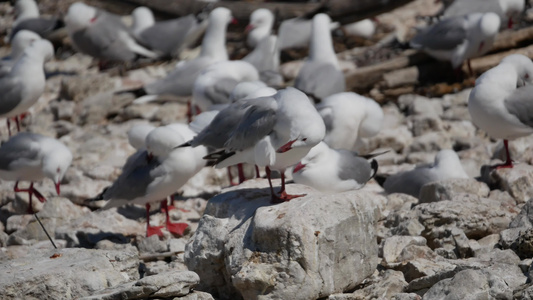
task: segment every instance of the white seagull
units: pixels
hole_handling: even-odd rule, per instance
[[[23,114],[34,104],[35,104],[44,91],[45,85],[45,73],[43,68],[44,62],[52,58],[54,54],[53,46],[49,41],[40,39],[34,42],[24,50],[24,54],[20,58],[15,64],[9,73],[0,78],[0,108],[0,117],[7,117],[8,130],[10,130],[10,119],[15,119],[17,128],[20,132],[19,120],[19,116],[24,116]]]
[[[323,99],[321,103],[317,104],[316,107],[323,119],[326,126],[327,133],[324,142],[332,148],[337,149],[353,150],[361,139],[371,137],[377,134],[381,129],[383,123],[384,115],[380,105],[374,100],[352,92],[345,92],[332,95]]]
[[[368,157],[362,157],[353,152],[346,150],[339,150],[331,149],[325,142],[320,142],[318,145],[314,146],[304,158],[294,167],[292,175],[295,183],[307,185],[321,192],[342,192],[350,190],[360,189],[371,179],[375,176],[378,166],[376,160],[368,161]]]
[[[487,71],[476,80],[476,84],[469,96],[468,107],[473,123],[486,132],[494,139],[503,139],[506,152],[506,160],[504,164],[493,166],[497,168],[512,168],[513,166],[508,147],[508,140],[519,138],[533,133],[533,84],[533,63],[530,58],[519,54],[515,54],[505,57],[498,65]]]
[[[422,50],[433,57],[440,60],[450,61],[454,69],[460,68],[463,62],[467,61],[470,73],[472,73],[469,60],[483,55],[491,49],[495,37],[499,30],[500,24],[500,18],[494,13],[473,13],[463,16],[459,16],[443,20],[431,26],[420,31],[410,42],[411,47]]]
[[[308,153],[310,149],[321,141],[325,134],[325,126],[320,116],[305,94],[293,87],[278,91],[274,96],[237,101],[218,113],[211,123],[191,141],[180,146],[197,146],[202,145],[220,150],[210,154],[205,158],[216,160],[216,167],[221,168],[241,163],[247,163],[265,167],[271,189],[272,201],[276,203],[289,200],[304,195],[288,195],[285,190],[285,182],[284,171],[289,167],[294,165]],[[271,168],[280,171],[282,183],[281,189],[278,194],[274,192],[271,181]]]
[[[500,19],[501,26],[507,26],[508,28],[512,28],[513,22],[519,18],[526,6],[525,0],[455,0],[444,10],[443,17],[445,18],[465,15],[471,13],[483,13],[492,12],[497,14]]]
[[[334,51],[331,35],[330,26],[331,21],[328,15],[324,14],[318,14],[313,17],[309,57],[304,64],[295,80],[294,87],[304,92],[313,98],[320,100],[328,96],[345,91],[345,78],[343,73],[340,69],[336,55]]]
[[[60,193],[60,185],[65,173],[72,161],[72,155],[69,149],[63,144],[56,139],[33,133],[24,132],[14,136],[0,146],[0,180],[16,181],[14,192],[27,192],[29,196],[29,203],[28,212],[33,214],[32,201],[32,196],[35,195],[40,202],[47,201],[40,192],[33,187],[33,182],[41,180],[45,178],[50,178],[54,183],[58,196]],[[31,181],[30,186],[26,189],[22,189],[18,187],[19,181]]]
[[[412,170],[397,173],[388,177],[384,182],[383,187],[387,193],[401,193],[408,194],[414,197],[418,198],[421,187],[427,183],[454,178],[469,178],[462,166],[456,152],[452,150],[447,149],[438,151],[433,164],[420,166]]]
[[[166,126],[157,128],[151,131],[146,138],[146,150],[139,150],[130,157],[124,166],[121,174],[110,187],[104,190],[102,194],[91,200],[109,200],[102,209],[107,209],[128,204],[146,205],[147,217],[147,237],[155,234],[162,236],[161,227],[150,226],[149,219],[150,203],[161,202],[166,214],[166,227],[169,232],[182,236],[188,225],[184,223],[170,223],[166,198],[182,186],[205,166],[205,162],[202,158],[207,152],[206,147],[173,149],[175,145],[183,143],[195,135],[186,125],[180,126],[175,126],[171,128]]]
[[[263,8],[254,10],[250,16],[250,23],[246,27],[245,31],[247,34],[247,38],[246,42],[249,47],[254,48],[265,38],[269,36],[271,33],[274,22],[274,15],[269,9]]]

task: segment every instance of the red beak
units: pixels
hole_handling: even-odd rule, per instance
[[[57,195],[60,195],[60,182],[56,182],[58,183],[55,183],[55,187],[56,189]]]
[[[236,25],[238,25],[239,24],[237,19],[236,18],[232,18],[231,23],[231,24]]]
[[[293,141],[290,141],[282,146],[278,149],[277,150],[276,152],[279,153],[283,153],[288,151],[292,149],[292,144],[297,141],[295,140],[291,140]]]
[[[293,171],[293,173],[297,173],[298,172],[304,168],[305,168],[306,165],[301,163],[300,161],[294,168]]]
[[[90,23],[94,23],[97,19],[97,17],[94,17],[90,19]]]

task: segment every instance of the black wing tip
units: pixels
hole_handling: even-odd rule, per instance
[[[111,187],[109,186],[103,189],[101,193],[96,196],[92,198],[85,199],[84,201],[85,203],[98,201],[103,200],[105,200],[104,197],[105,192]]]
[[[147,93],[144,87],[140,87],[140,88],[128,90],[118,91],[113,94],[117,95],[131,93],[137,98],[147,95]]]
[[[389,176],[388,174],[377,174],[377,171],[375,175],[374,173],[374,180],[382,187],[383,187],[385,182]]]
[[[377,173],[379,165],[377,161],[374,158],[370,163],[371,167],[373,171],[373,172],[370,178],[371,179],[375,177]]]
[[[174,148],[174,149],[187,147],[192,146],[192,140],[189,141],[175,147]]]

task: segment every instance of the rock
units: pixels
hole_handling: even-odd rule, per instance
[[[60,102],[53,102],[50,107],[54,116],[55,121],[56,120],[60,120],[71,121],[74,114],[75,107],[76,105],[74,102],[70,101],[62,101]]]
[[[0,266],[4,275],[0,277],[0,287],[3,299],[17,299],[40,298],[45,296],[50,299],[76,298],[90,295],[99,290],[124,283],[129,281],[138,279],[138,263],[137,256],[133,253],[117,251],[92,250],[79,248],[72,249],[44,250],[37,250],[27,253],[27,257],[5,261],[0,261]]]
[[[447,298],[462,299],[512,299],[512,291],[508,290],[502,290],[504,282],[498,278],[494,278],[480,270],[465,270],[460,272],[450,279],[445,279],[438,282],[425,293],[423,299],[443,299]]]
[[[531,199],[526,202],[524,206],[522,206],[520,213],[513,219],[509,225],[509,228],[517,228],[522,227],[529,228],[533,228],[533,199]]]
[[[382,253],[383,260],[388,266],[394,263],[398,263],[397,259],[406,246],[412,245],[425,246],[426,244],[426,239],[420,236],[393,236],[384,240],[383,244]]]
[[[419,198],[420,203],[424,203],[435,202],[445,200],[451,200],[463,193],[472,194],[482,197],[488,197],[490,190],[487,185],[474,179],[462,179],[456,178],[454,179],[447,179],[429,183],[423,186],[420,191]]]
[[[496,169],[489,173],[489,176],[487,184],[506,191],[519,203],[524,203],[532,197],[533,197],[533,166],[522,164],[517,164],[512,168],[508,168]]]
[[[222,194],[210,199],[197,231],[186,246],[185,261],[189,269],[199,273],[201,280],[199,288],[223,299],[253,298],[261,294],[263,299],[313,299],[352,289],[364,279],[374,272],[377,262],[377,246],[373,225],[379,217],[375,201],[377,195],[359,191],[346,192],[332,196],[319,194],[310,188],[298,185],[288,185],[288,192],[292,194],[307,193],[306,197],[299,198],[277,205],[270,204],[270,192],[266,180],[249,180],[237,187],[224,190]]]
[[[422,135],[414,138],[413,142],[411,144],[408,148],[410,152],[424,152],[439,151],[443,149],[451,149],[453,145],[449,134],[445,132],[439,131],[437,132],[429,132]]]
[[[409,145],[413,143],[413,139],[412,134],[405,126],[400,126],[395,128],[389,129],[385,129],[381,131],[373,138],[377,144],[375,148],[390,148],[399,153],[406,149]]]
[[[401,110],[407,110],[407,115],[418,115],[441,116],[443,113],[443,109],[441,101],[437,99],[431,99],[421,96],[413,94],[408,94],[398,97],[398,103]]]
[[[73,101],[78,102],[95,95],[105,92],[113,91],[118,83],[115,78],[111,78],[105,73],[96,74],[87,76],[75,76],[63,77],[61,84],[60,98]]]
[[[441,120],[438,116],[432,115],[415,115],[407,117],[407,121],[410,125],[413,136],[417,137],[430,132],[441,131],[443,130],[443,124]]]
[[[153,120],[160,121],[164,124],[174,123],[178,120],[182,119],[186,122],[187,109],[187,105],[182,103],[173,103],[169,102],[163,104],[159,106],[159,108],[156,112],[152,117]]]
[[[152,236],[142,239],[138,245],[139,251],[141,254],[146,253],[156,253],[167,252],[168,250],[167,242],[164,240],[160,240],[159,236],[155,235],[152,235]]]
[[[367,283],[364,288],[357,290],[350,294],[334,294],[329,296],[327,300],[353,300],[376,299],[389,299],[395,295],[402,292],[407,287],[407,283],[404,278],[402,272],[391,270],[385,270],[378,275],[372,281]]]
[[[143,289],[154,290],[150,295],[152,297],[180,297],[189,294],[192,288],[198,284],[200,279],[196,273],[189,271],[179,271],[177,272],[171,272],[155,275],[144,277],[136,282],[135,286],[141,286]]]
[[[144,104],[139,104],[126,106],[125,108],[120,111],[119,115],[122,120],[139,119],[145,119],[149,120],[153,118],[156,113],[159,109],[159,105],[152,103],[146,103]]]

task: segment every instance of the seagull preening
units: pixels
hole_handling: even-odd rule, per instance
[[[454,69],[460,68],[464,61],[467,61],[471,75],[470,59],[481,56],[488,52],[491,48],[495,37],[499,30],[500,24],[500,18],[494,13],[488,13],[472,13],[467,15],[448,18],[420,31],[410,42],[411,47],[422,50],[433,57],[439,60],[450,61]]]
[[[374,156],[359,156],[354,152],[346,150],[339,150],[331,149],[325,142],[321,142],[312,148],[309,152],[293,169],[293,178],[295,183],[307,185],[321,192],[341,192],[358,189],[362,188],[368,181],[374,177],[377,171],[378,165],[376,160],[368,161]]]
[[[506,161],[502,164],[493,167],[500,168],[512,168],[513,164],[508,147],[508,140],[519,138],[533,133],[533,84],[533,63],[530,58],[520,54],[514,54],[506,57],[496,66],[484,73],[476,80],[476,84],[469,96],[468,107],[473,123],[494,139],[503,139],[506,153]]]
[[[151,130],[145,138],[145,149],[139,150],[129,157],[120,175],[111,186],[106,189],[98,196],[92,200],[109,200],[102,209],[107,209],[128,204],[138,204],[146,206],[147,216],[147,236],[156,235],[163,236],[160,226],[150,226],[150,203],[160,202],[166,214],[166,228],[170,232],[182,237],[188,225],[184,223],[171,223],[168,212],[167,197],[171,195],[204,167],[206,162],[201,158],[208,152],[205,147],[173,149],[176,144],[181,144],[195,136],[186,124],[173,124]],[[144,129],[138,131],[142,136]]]
[[[46,81],[43,66],[45,61],[50,60],[54,54],[53,46],[49,41],[40,39],[34,42],[24,50],[22,57],[17,61],[9,73],[0,78],[0,108],[0,117],[7,117],[7,126],[11,136],[10,125],[10,119],[14,119],[20,132],[20,120],[31,106],[35,104],[44,91]]]
[[[456,0],[447,6],[443,14],[444,19],[445,18],[465,15],[471,13],[483,13],[492,12],[497,14],[500,19],[501,26],[507,26],[508,28],[512,28],[514,22],[520,17],[526,6],[525,0]]]
[[[23,132],[12,137],[0,146],[0,178],[3,180],[16,181],[14,192],[27,192],[29,196],[29,203],[28,212],[33,214],[32,199],[34,194],[41,203],[47,200],[44,197],[38,190],[33,187],[33,182],[47,178],[51,179],[54,183],[57,194],[60,195],[60,183],[72,161],[72,155],[69,149],[63,144],[56,139],[33,133]],[[19,181],[31,181],[30,186],[26,189],[22,189],[18,187]]]
[[[274,96],[240,100],[232,104],[218,113],[210,124],[193,139],[180,147],[191,146],[196,147],[201,145],[214,148],[219,150],[206,156],[207,159],[215,160],[217,169],[241,163],[247,163],[265,167],[271,190],[272,202],[277,203],[290,200],[304,195],[290,195],[286,193],[284,171],[289,167],[294,165],[308,153],[310,149],[321,141],[325,134],[325,126],[320,116],[305,94],[293,87],[278,91]],[[276,195],[271,182],[271,169],[281,171],[281,190]]]

